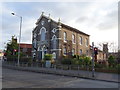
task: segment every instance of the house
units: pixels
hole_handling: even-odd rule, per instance
[[[45,54],[47,53],[52,54],[54,59],[57,60],[59,60],[65,56],[80,55],[84,54],[89,55],[89,35],[77,29],[70,26],[66,25],[62,23],[61,24],[60,18],[58,21],[54,21],[50,16],[46,16],[42,13],[39,19],[37,20],[36,25],[36,26],[32,32],[33,37],[32,38],[32,49],[33,57],[38,60],[42,60],[43,59]]]
[[[22,53],[28,57],[28,56],[32,56],[32,44],[20,43],[20,50]],[[19,45],[19,44],[18,43],[18,45]]]
[[[20,50],[26,57],[31,56],[32,56],[32,44],[20,43]],[[17,42],[17,38],[14,38],[15,42]],[[18,45],[19,47],[19,43],[17,43]],[[18,51],[17,49],[16,51]]]

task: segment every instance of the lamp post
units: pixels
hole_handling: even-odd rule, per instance
[[[16,16],[20,18],[20,27],[19,38],[19,42],[18,46],[19,44],[18,49],[18,60],[17,64],[19,67],[20,55],[20,44],[21,38],[21,34],[22,22],[22,16],[19,16],[14,13],[11,13],[11,14]]]

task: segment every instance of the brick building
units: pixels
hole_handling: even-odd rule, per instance
[[[30,56],[32,56],[32,44],[20,43],[20,51],[27,57]],[[17,42],[17,38],[14,38],[15,42]],[[18,44],[19,46],[19,43],[17,43]]]
[[[31,54],[32,50],[32,44],[30,44],[20,43],[20,49],[23,54],[27,56],[25,57],[32,56],[32,52]]]
[[[60,18],[58,21],[58,22],[51,19],[49,15],[48,17],[44,15],[43,16],[43,12],[42,14],[38,20],[37,19],[36,26],[32,32],[33,34],[32,43],[33,47],[32,51],[33,55],[36,59],[41,60],[45,57],[44,56],[46,53],[53,54],[53,58],[56,60],[58,60],[64,56],[78,55],[85,54],[89,56],[89,35],[70,26],[64,24],[60,22]]]

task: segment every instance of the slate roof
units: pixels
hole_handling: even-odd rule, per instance
[[[61,25],[63,28],[67,28],[68,29],[76,32],[79,33],[89,36],[90,36],[90,35],[83,32],[77,29],[72,27],[65,24],[61,23]],[[58,24],[59,23],[54,20],[44,15],[41,15],[39,19],[37,20],[36,25],[39,24],[40,21],[43,17],[47,19],[51,19],[53,22]]]

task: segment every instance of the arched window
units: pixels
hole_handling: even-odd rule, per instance
[[[45,32],[46,34],[46,30],[43,26],[40,30],[40,35],[41,35],[40,39],[41,41],[45,41],[45,34],[46,36]]]
[[[75,36],[76,35],[72,34],[72,42],[75,43]]]
[[[52,38],[52,48],[55,49],[56,49],[56,43],[57,37],[54,35]]]
[[[67,40],[67,34],[68,33],[64,32],[64,42],[68,41]]]

